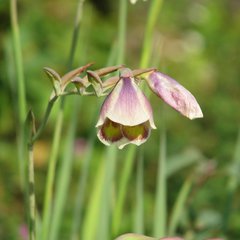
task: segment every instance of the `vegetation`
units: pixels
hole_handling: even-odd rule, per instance
[[[168,1],[158,0],[138,1],[132,5],[129,0],[109,1],[59,0],[47,1],[11,0],[0,2],[0,43],[2,47],[0,53],[0,102],[0,134],[0,239],[6,240],[25,239],[49,240],[62,239],[106,240],[114,239],[125,233],[143,234],[157,239],[168,236],[178,236],[188,240],[200,240],[217,237],[233,240],[240,239],[239,171],[240,167],[240,61],[239,57],[240,19],[240,2],[235,0],[196,0]],[[94,71],[105,67],[123,64],[132,70],[153,67],[175,79],[195,96],[205,117],[192,121],[183,117],[156,97],[147,93],[151,101],[155,123],[158,129],[153,129],[149,140],[140,146],[128,145],[121,150],[113,146],[107,147],[97,139],[95,127],[104,97],[74,95],[58,97],[54,103],[49,100],[56,83],[56,72],[61,76],[72,70],[94,62],[88,69]],[[130,235],[129,239],[144,239],[139,235]],[[119,76],[118,70],[109,76]],[[86,76],[85,68],[80,77]],[[102,76],[104,82],[108,77]]]

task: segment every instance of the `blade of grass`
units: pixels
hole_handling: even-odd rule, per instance
[[[83,165],[81,173],[79,177],[78,190],[76,196],[74,211],[73,215],[72,234],[71,232],[72,240],[80,239],[79,238],[79,226],[81,225],[82,221],[82,214],[84,199],[86,194],[87,180],[89,173],[89,168],[92,158],[94,149],[94,144],[96,137],[95,130],[94,128],[94,132],[91,136],[88,149],[86,155],[83,160]]]
[[[143,47],[140,65],[141,68],[147,68],[150,62],[150,58],[152,53],[152,40],[153,36],[154,28],[160,12],[163,0],[153,0],[151,3],[151,5],[148,14],[146,29],[144,34],[144,38]]]
[[[102,194],[101,205],[100,215],[99,220],[99,225],[98,232],[97,236],[99,240],[103,240],[110,239],[110,233],[109,229],[111,204],[111,196],[115,171],[116,162],[117,158],[117,150],[115,146],[114,146],[107,148],[106,155],[105,172],[105,176]]]
[[[166,150],[167,146],[166,139],[166,131],[164,123],[163,122],[160,132],[160,148],[158,164],[157,181],[156,189],[157,188],[156,194],[153,226],[153,236],[158,237],[164,237],[166,234],[166,221],[167,209],[166,202],[167,198],[166,187]]]
[[[191,175],[190,177],[187,178],[184,183],[180,190],[174,205],[171,218],[170,219],[168,233],[168,235],[174,235],[176,234],[176,230],[178,226],[179,222],[181,218],[181,215],[184,209],[187,198],[188,197],[191,190],[191,187],[193,183],[193,179]]]
[[[231,173],[227,187],[227,196],[226,203],[223,216],[223,220],[222,224],[223,228],[223,232],[226,234],[228,230],[229,226],[229,222],[232,212],[232,208],[233,204],[232,204],[234,197],[234,196],[239,185],[239,179],[240,159],[240,127],[239,127],[237,140],[236,141],[235,150],[233,158],[232,169],[233,169]]]
[[[15,0],[11,0],[10,3],[10,9],[11,23],[13,39],[13,43],[15,62],[16,69],[17,89],[17,99],[16,103],[18,111],[18,117],[17,136],[18,156],[20,175],[20,184],[23,189],[24,189],[25,183],[25,178],[26,155],[25,145],[24,132],[24,123],[26,115],[26,97],[25,88],[24,75],[22,55],[20,38],[19,25],[18,27],[17,5],[17,1]]]
[[[73,139],[75,135],[74,132],[76,127],[76,123],[78,106],[77,100],[75,100],[75,106],[70,123],[68,135],[66,139],[66,150],[65,155],[69,160],[68,165],[65,161],[66,169],[60,170],[60,178],[63,180],[58,183],[64,185],[58,185],[57,194],[61,197],[56,199],[55,212],[52,212],[52,201],[51,197],[53,189],[53,185],[57,158],[59,150],[62,129],[63,125],[64,105],[64,98],[60,98],[60,108],[57,114],[57,118],[54,133],[54,140],[50,157],[50,161],[49,165],[46,190],[45,197],[44,209],[43,230],[43,237],[48,240],[48,233],[54,239],[57,237],[59,229],[61,217],[65,201],[65,194],[68,186],[71,168],[72,153],[71,151],[73,148]],[[70,51],[69,58],[67,66],[70,69],[74,58],[74,54],[77,46],[77,41],[82,10],[84,0],[79,0],[76,15],[72,41]],[[50,233],[49,231],[50,227],[50,221],[52,225]],[[52,214],[52,222],[51,219],[51,212]]]
[[[119,51],[118,53],[117,64],[123,64],[123,62],[125,58],[126,33],[127,15],[127,0],[119,0],[119,12],[118,35],[118,47]]]
[[[63,156],[62,154],[61,165],[57,177],[55,202],[54,203],[53,211],[52,222],[50,230],[49,239],[54,240],[58,239],[59,231],[62,218],[64,209],[64,205],[66,200],[71,174],[73,156],[74,146],[74,141],[76,130],[78,114],[80,108],[79,104],[83,101],[77,98],[73,103],[72,110],[73,108],[72,114],[70,119],[70,123],[65,142],[64,147]]]
[[[138,155],[137,166],[137,171],[136,190],[136,210],[135,217],[134,232],[139,234],[143,234],[144,232],[144,182],[143,163],[143,151],[140,151]]]
[[[136,151],[136,146],[131,145],[128,148],[125,159],[124,160],[124,164],[122,172],[119,181],[119,190],[117,194],[117,199],[115,209],[114,213],[113,211],[112,228],[113,236],[116,237],[120,228],[122,219],[124,205],[124,201],[127,193],[127,186],[132,170],[134,160],[134,156]]]
[[[71,69],[73,62],[76,50],[78,35],[79,37],[79,26],[82,19],[83,5],[85,1],[86,0],[78,0],[77,5],[78,3],[76,14],[74,26],[73,36],[72,37],[72,41],[70,49],[68,64],[68,69]]]
[[[93,184],[92,190],[87,208],[87,213],[83,223],[82,230],[82,237],[79,239],[90,240],[97,239],[96,233],[99,222],[95,220],[98,215],[99,216],[101,205],[100,206],[101,200],[100,202],[101,197],[102,187],[104,183],[104,175],[105,173],[104,168],[104,164],[101,163],[95,176],[95,180]],[[98,159],[103,162],[103,158],[101,157]]]
[[[45,191],[44,207],[43,212],[42,233],[41,239],[44,240],[48,239],[51,218],[52,208],[53,187],[53,186],[56,168],[56,165],[59,147],[59,140],[61,136],[61,132],[63,123],[63,115],[64,117],[63,109],[59,109],[58,116],[56,123],[52,146],[50,155],[48,169],[46,186]]]
[[[28,151],[29,155],[28,166],[28,178],[29,188],[28,190],[29,198],[29,238],[31,240],[35,240],[36,234],[35,226],[36,224],[36,214],[35,197],[35,193],[34,186],[35,188],[34,177],[34,162],[33,149],[33,145],[30,145],[29,143]]]

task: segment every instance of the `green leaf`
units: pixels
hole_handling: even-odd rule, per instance
[[[54,91],[56,96],[59,96],[61,93],[62,92],[61,87],[61,78],[58,73],[54,70],[50,68],[46,67],[43,68],[43,69],[46,74],[51,81]]]
[[[32,109],[30,109],[27,115],[26,122],[25,121],[26,131],[26,135],[28,140],[31,141],[32,141],[32,137],[34,136],[36,132],[35,121],[35,117],[33,112]]]

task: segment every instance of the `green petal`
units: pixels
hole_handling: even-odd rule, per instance
[[[101,141],[105,141],[109,143],[113,143],[118,141],[123,137],[122,135],[121,128],[119,124],[112,121],[108,119],[107,118],[100,130],[100,134],[99,136]]]
[[[148,120],[147,122],[134,126],[122,126],[122,132],[125,138],[126,138],[132,143],[139,145],[146,141],[148,137],[150,134],[150,128]]]

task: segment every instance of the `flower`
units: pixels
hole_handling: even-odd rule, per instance
[[[147,82],[149,86],[154,93],[161,98],[168,104],[183,115],[189,118],[189,119],[202,118],[203,116],[201,109],[193,95],[186,89],[176,81],[168,76],[156,71],[153,71],[155,72],[150,73],[147,79]]]
[[[99,119],[96,125],[98,128],[98,137],[100,141],[107,145],[114,143],[121,149],[126,145],[130,143],[134,144],[139,145],[145,142],[149,136],[152,128],[155,129],[156,127],[153,120],[152,109],[150,104],[146,97],[138,87],[133,77],[130,69],[122,69],[120,72],[120,79],[114,88],[105,100],[102,106]]]
[[[131,143],[136,145],[140,145],[146,141],[150,135],[152,129],[156,129],[153,118],[151,105],[146,97],[138,86],[137,81],[133,76],[132,70],[125,68],[120,70],[120,77],[112,91],[109,93],[102,106],[99,119],[96,125],[98,129],[97,135],[100,141],[107,145],[115,144],[121,149],[126,145]],[[157,71],[154,70],[149,73],[145,74],[145,79],[148,85],[153,92],[176,110],[185,116],[191,119],[203,117],[202,112],[196,100],[192,94],[177,82],[171,78]]]

